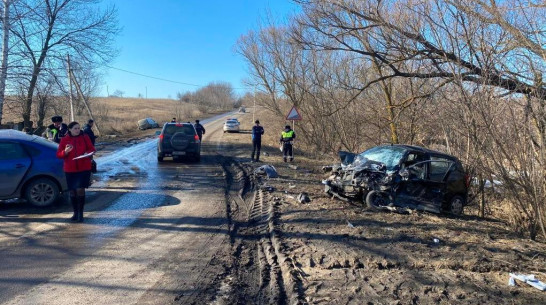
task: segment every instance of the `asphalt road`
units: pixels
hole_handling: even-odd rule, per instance
[[[95,183],[88,190],[83,224],[70,224],[71,208],[67,202],[49,209],[38,209],[23,205],[13,204],[0,206],[0,304],[149,304],[196,303],[211,295],[210,284],[223,272],[221,260],[230,255],[229,217],[226,208],[226,188],[228,183],[223,163],[225,159],[220,152],[223,116],[203,121],[207,127],[200,163],[188,161],[176,163],[167,158],[160,164],[156,158],[156,139],[150,139],[129,147],[116,149],[96,159],[99,167]]]

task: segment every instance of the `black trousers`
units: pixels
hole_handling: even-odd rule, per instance
[[[251,159],[254,160],[255,153],[257,152],[256,157],[256,161],[258,161],[260,156],[261,144],[261,139],[259,140],[254,140],[252,141],[253,145],[253,150],[251,155]]]
[[[283,157],[285,161],[288,158],[290,158],[291,161],[293,158],[293,144],[284,142],[286,143],[283,143]]]

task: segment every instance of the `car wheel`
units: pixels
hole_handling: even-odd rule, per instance
[[[454,196],[451,200],[449,206],[449,213],[456,216],[459,216],[463,214],[464,204],[464,199],[460,196]]]
[[[52,180],[48,178],[40,178],[31,181],[25,188],[25,199],[31,204],[38,207],[46,207],[54,203],[58,199],[59,195],[59,188],[56,183]]]
[[[382,206],[384,206],[388,205],[388,198],[386,194],[382,192],[376,191],[370,191],[367,195],[365,200],[368,207],[372,209],[378,209]]]
[[[194,158],[195,162],[200,162],[201,158],[201,156],[199,153],[195,155]]]

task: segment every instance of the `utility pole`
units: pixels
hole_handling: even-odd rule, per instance
[[[68,53],[67,55],[67,71],[69,88],[69,92],[70,110],[70,114],[71,122],[75,121],[74,120],[73,100],[72,97],[72,87],[71,74],[70,61],[70,57]]]
[[[254,124],[255,120],[256,104],[256,86],[254,86],[253,102],[254,106],[253,104],[253,109],[252,114],[253,112],[253,119],[252,121]]]
[[[101,135],[101,134],[98,123],[94,119],[91,110],[79,85],[73,73],[70,73],[69,76],[73,81],[77,90],[77,91],[85,105],[88,111],[89,117],[95,121],[95,128],[96,128],[99,135]]]
[[[3,0],[3,14],[2,19],[3,23],[2,56],[1,61],[2,59],[0,74],[0,125],[2,122],[3,112],[3,108],[5,93],[5,87],[7,76],[9,49],[8,42],[9,44],[9,37],[10,25],[11,21],[9,19],[9,8],[11,0]]]

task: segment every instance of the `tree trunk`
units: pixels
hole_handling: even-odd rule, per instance
[[[485,198],[485,183],[486,181],[480,174],[479,178],[480,192],[481,196],[480,211],[480,217],[483,218],[485,217],[485,207],[486,203]]]
[[[35,90],[39,74],[43,63],[46,57],[49,46],[49,41],[51,37],[51,29],[47,36],[39,58],[37,63],[34,65],[32,77],[27,91],[27,95],[23,107],[23,113],[24,127],[32,128],[30,118],[34,92]]]
[[[9,32],[10,28],[9,11],[10,0],[3,0],[4,8],[2,19],[3,25],[3,31],[2,54],[0,72],[0,124],[2,123],[3,113],[3,108],[5,97],[5,87],[7,75],[8,54],[9,48]]]

